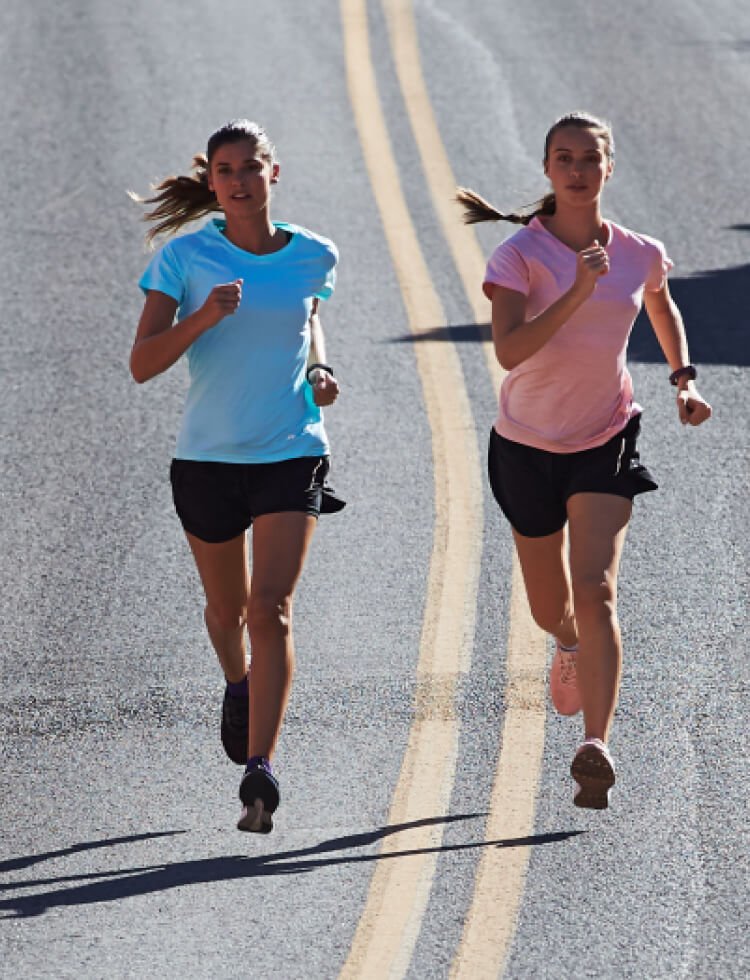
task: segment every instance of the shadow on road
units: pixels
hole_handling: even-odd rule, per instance
[[[0,861],[0,873],[6,873],[26,868],[40,862],[54,859],[85,851],[97,849],[186,833],[187,831],[173,830],[167,831],[132,835],[114,838],[108,838],[96,841],[77,843],[61,849]],[[4,887],[0,884],[0,890]]]
[[[537,835],[521,838],[477,842],[371,854],[344,854],[335,856],[333,852],[370,846],[393,834],[418,827],[451,823],[484,817],[484,813],[435,817],[324,841],[312,847],[255,856],[237,855],[201,859],[167,864],[6,883],[0,884],[0,891],[34,888],[43,889],[70,883],[68,888],[55,888],[34,894],[0,900],[0,910],[10,913],[0,917],[5,919],[38,916],[53,908],[115,901],[183,886],[264,876],[300,874],[338,865],[372,862],[422,854],[468,851],[482,848],[532,846],[562,842],[585,832],[576,830]],[[160,834],[146,834],[76,845],[63,850],[7,862],[2,866],[3,870],[17,869],[44,859],[108,845],[182,833],[187,831],[171,831]]]
[[[670,278],[670,290],[682,313],[686,326],[691,358],[696,364],[750,365],[750,324],[747,311],[750,292],[750,263],[736,267],[705,271],[689,277]],[[475,343],[491,339],[490,323],[449,325],[434,328],[417,335],[409,334],[394,338],[397,343],[421,342],[428,340],[450,340],[456,343]],[[645,314],[641,313],[637,319],[629,343],[628,356],[630,361],[663,364],[664,358]],[[734,225],[734,230],[750,230],[750,225]]]

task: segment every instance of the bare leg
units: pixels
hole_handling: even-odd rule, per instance
[[[294,646],[292,632],[292,598],[317,521],[314,517],[300,512],[286,512],[259,516],[253,523],[253,571],[248,610],[248,626],[252,650],[250,670],[250,722],[249,755],[272,758],[286,709],[294,667]]]
[[[570,574],[567,555],[567,532],[563,529],[553,534],[536,538],[522,536],[514,530],[514,538],[532,616],[541,629],[553,635],[566,646],[574,646],[577,640],[577,633],[573,605]]]
[[[206,542],[188,533],[187,538],[193,554],[203,586],[206,598],[205,621],[210,638],[227,680],[233,682],[241,681],[247,670],[246,633],[250,584],[246,535],[241,535],[229,541],[216,544]]]
[[[578,665],[578,683],[583,709],[586,736],[607,741],[619,691],[622,653],[620,632],[617,616],[617,579],[621,555],[632,505],[629,499],[607,494],[581,493],[571,497],[568,502],[570,545],[570,561],[575,615],[579,638]]]

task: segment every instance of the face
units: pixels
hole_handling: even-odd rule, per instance
[[[548,158],[545,162],[544,169],[558,201],[576,205],[589,205],[597,201],[613,170],[613,162],[608,155],[606,141],[593,130],[574,127],[564,127],[553,134],[550,144]]]
[[[278,181],[279,167],[260,154],[254,140],[242,140],[224,144],[216,149],[211,160],[208,179],[209,188],[215,193],[219,205],[226,215],[245,216],[264,211],[268,206],[270,198],[270,185]]]

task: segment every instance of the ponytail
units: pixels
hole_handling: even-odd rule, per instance
[[[164,233],[171,234],[177,231],[184,225],[208,214],[220,210],[215,194],[208,187],[208,165],[207,158],[203,153],[194,155],[191,175],[178,175],[168,177],[152,187],[153,196],[146,198],[129,191],[129,196],[138,203],[156,205],[143,216],[143,220],[159,222],[145,234],[147,242],[151,245],[157,236]]]
[[[498,210],[481,196],[471,189],[459,187],[456,193],[456,201],[464,206],[463,220],[465,224],[472,224],[487,221],[506,221],[517,224],[528,225],[535,216],[542,215],[551,215],[555,213],[555,195],[551,192],[530,206],[531,210],[526,210],[504,214]]]

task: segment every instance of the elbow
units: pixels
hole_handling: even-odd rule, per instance
[[[501,346],[495,345],[495,352],[496,358],[501,368],[507,372],[513,370],[521,362],[503,345]]]
[[[134,381],[139,385],[144,383],[150,379],[152,375],[145,371],[143,366],[133,354],[130,359],[129,366],[131,375]]]

